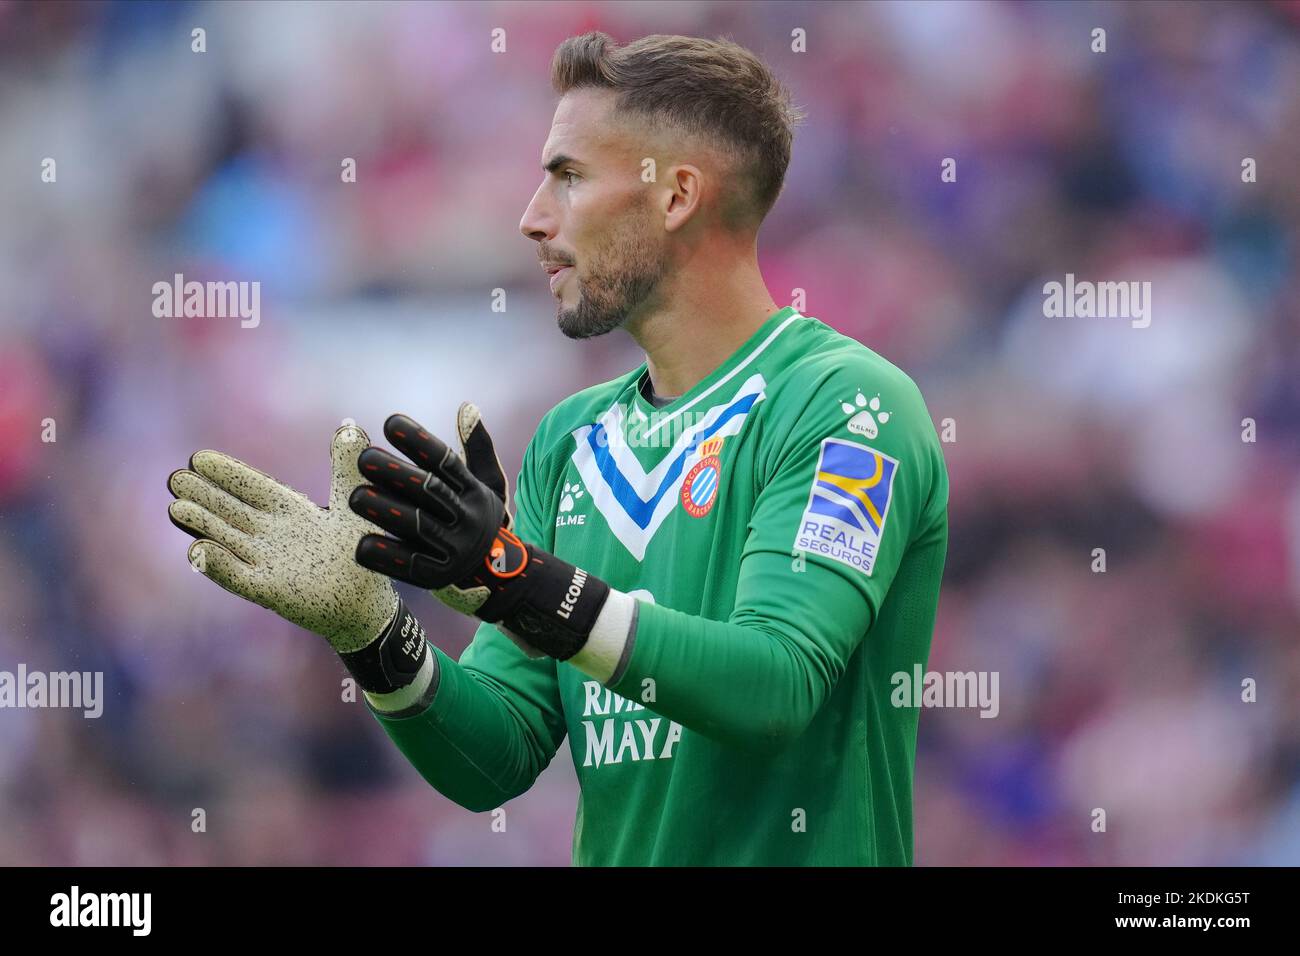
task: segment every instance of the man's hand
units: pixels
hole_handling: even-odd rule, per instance
[[[356,546],[356,560],[362,566],[431,590],[453,608],[499,625],[530,657],[544,653],[564,661],[581,649],[610,590],[607,584],[568,563],[528,545],[512,533],[506,504],[507,488],[489,438],[473,406],[462,406],[457,425],[468,462],[412,419],[394,414],[385,422],[385,435],[408,461],[377,448],[367,448],[357,459],[361,474],[372,483],[355,488],[348,502],[354,511],[392,535],[366,534]]]
[[[482,420],[480,410],[471,402],[463,402],[457,411],[457,429],[462,451],[462,456],[470,472],[480,481],[487,485],[502,502],[505,510],[504,526],[510,528],[512,523],[509,484],[491,438]]]
[[[335,432],[331,445],[332,468],[329,506],[322,509],[304,495],[232,457],[210,449],[197,452],[190,458],[190,467],[170,474],[167,487],[176,498],[169,507],[169,518],[177,527],[196,538],[187,552],[192,566],[223,588],[327,639],[366,690],[387,693],[411,680],[426,654],[423,632],[403,607],[388,578],[358,566],[354,558],[356,543],[369,527],[347,507],[347,496],[361,479],[356,466],[357,455],[370,441],[363,429],[346,425]]]
[[[366,527],[346,506],[346,498],[358,477],[355,463],[358,450],[368,445],[367,433],[352,425],[336,430],[331,445],[332,473],[329,507],[321,508],[303,494],[232,457],[210,449],[194,453],[189,468],[172,472],[167,486],[177,500],[169,505],[169,518],[179,528],[197,539],[190,545],[188,556],[193,567],[222,587],[324,637],[339,651],[353,651],[374,639],[392,616],[398,600],[389,580],[356,566],[352,556],[356,541]]]

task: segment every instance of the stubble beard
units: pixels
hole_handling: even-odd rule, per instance
[[[572,339],[584,339],[602,335],[622,326],[653,296],[667,271],[666,255],[662,246],[655,242],[640,217],[630,217],[610,240],[608,251],[591,262],[587,277],[573,276],[578,283],[578,302],[570,308],[557,307],[557,323],[563,334]]]

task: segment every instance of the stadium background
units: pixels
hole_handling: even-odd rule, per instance
[[[625,335],[577,344],[562,338],[532,244],[517,233],[554,106],[546,66],[562,37],[600,27],[623,41],[654,32],[731,36],[767,58],[807,110],[785,191],[760,238],[762,265],[778,302],[806,289],[806,310],[871,346],[916,378],[936,419],[953,418],[951,548],[930,668],[1000,672],[1001,712],[924,711],[915,795],[918,864],[1262,864],[1300,861],[1300,235],[1300,9],[1294,4],[244,4],[0,3],[0,669],[104,670],[106,707],[98,721],[60,710],[0,710],[0,864],[567,864],[577,790],[566,744],[533,790],[509,804],[506,833],[428,789],[360,705],[339,700],[340,666],[322,641],[220,591],[185,565],[186,538],[167,522],[165,477],[201,446],[232,452],[323,501],[330,432],[346,416],[372,431],[399,408],[445,430],[460,399],[478,401],[513,474],[535,422],[554,401],[641,361]],[[1066,275],[1153,282],[1153,323],[1043,317],[1042,284]],[[152,317],[150,287],[180,271],[188,279],[261,281],[262,323]],[[456,656],[474,628],[419,594],[411,600],[439,644]],[[340,184],[339,162],[356,157],[359,182]],[[206,28],[208,53],[190,52],[190,29]],[[40,182],[42,158],[57,159],[58,184]],[[1091,832],[1091,808],[1108,809],[1108,832]],[[938,181],[943,158],[958,160],[957,183]],[[1241,182],[1242,158],[1258,161],[1258,183]],[[807,54],[790,52],[793,29],[807,30]],[[1240,701],[1246,677],[1258,680],[1258,702]],[[1240,440],[1244,417],[1258,421],[1257,442]],[[1107,52],[1089,51],[1095,27],[1106,29]],[[40,441],[43,418],[56,419],[57,441]],[[206,833],[190,831],[193,808],[206,810]],[[505,30],[506,53],[490,52],[492,29]],[[1097,547],[1109,555],[1106,574],[1090,568]]]

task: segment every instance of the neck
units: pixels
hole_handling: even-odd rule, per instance
[[[651,386],[658,396],[677,397],[692,388],[731,356],[766,320],[779,310],[767,290],[759,271],[755,246],[751,245],[745,254],[732,257],[730,265],[719,268],[718,259],[696,255],[682,268],[675,269],[651,310],[628,324],[627,329],[646,354]]]

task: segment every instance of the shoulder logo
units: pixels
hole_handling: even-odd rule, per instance
[[[878,394],[869,401],[859,389],[854,402],[841,402],[841,408],[845,415],[852,416],[847,423],[848,430],[874,440],[879,435],[879,426],[888,422],[891,414],[887,411],[881,411],[881,402]]]
[[[682,485],[680,494],[683,507],[692,517],[701,518],[708,514],[716,501],[720,480],[721,470],[720,453],[724,440],[716,437],[703,441],[699,447],[701,458],[689,471]]]
[[[897,460],[874,449],[850,441],[828,438],[823,440],[807,503],[797,530],[794,549],[825,556],[871,575],[889,511],[893,483],[899,464]]]

